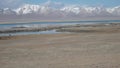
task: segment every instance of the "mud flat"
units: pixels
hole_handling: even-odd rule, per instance
[[[119,25],[112,25],[114,24],[107,26],[104,27],[104,26],[100,28],[99,26],[91,27],[80,27],[62,28],[63,29],[73,29],[70,33],[52,34],[31,35],[21,36],[15,36],[5,37],[1,37],[0,42],[0,68],[120,68],[120,30]],[[84,31],[82,32],[78,32],[80,30],[94,30],[97,32],[88,32]],[[74,30],[78,30],[77,32],[73,32],[75,31]]]
[[[107,33],[111,32],[111,33],[115,32],[119,32],[120,30],[120,23],[111,23],[107,24],[96,24],[82,25],[78,24],[78,25],[65,28],[56,29],[57,32],[70,32],[83,33],[96,33],[94,32],[99,33],[105,33],[109,32]]]

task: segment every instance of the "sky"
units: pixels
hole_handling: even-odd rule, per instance
[[[111,7],[119,6],[120,4],[120,0],[0,0],[0,8],[15,8],[20,6],[24,4],[42,4],[49,1],[54,2],[62,3],[68,5],[74,5],[87,6],[98,6]]]
[[[95,6],[103,5],[104,6],[111,7],[115,6],[120,5],[120,0],[50,0],[48,1],[59,2],[66,4],[75,4],[82,5]],[[27,3],[32,3],[36,4],[46,2],[48,0],[28,0],[30,1],[26,0],[24,1]]]

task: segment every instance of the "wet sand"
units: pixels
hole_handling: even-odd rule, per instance
[[[1,37],[0,42],[0,68],[120,68],[120,31],[119,26],[109,26],[111,27],[106,27],[102,28],[98,27],[89,27],[82,29],[83,30],[94,30],[97,32],[85,32],[87,31],[78,32],[79,33],[73,32],[77,29],[78,30],[79,28],[77,27],[73,27],[72,33],[71,33],[50,34],[32,35],[19,36]],[[80,29],[79,31],[81,31],[82,30]]]

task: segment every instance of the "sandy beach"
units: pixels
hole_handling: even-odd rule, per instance
[[[58,30],[59,31],[67,31],[71,33],[50,34],[30,35],[19,36],[1,37],[0,38],[0,68],[120,68],[120,25],[111,25],[113,26],[93,27],[78,27],[66,28]]]

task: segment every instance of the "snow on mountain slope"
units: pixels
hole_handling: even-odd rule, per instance
[[[0,9],[0,14],[4,15],[8,15],[15,14],[17,13],[11,9],[7,8],[3,8],[5,9]]]
[[[26,4],[16,9],[12,9],[6,8],[4,9],[0,9],[0,14],[9,14],[7,15],[12,14],[22,15],[31,14],[35,14],[40,15],[42,14],[47,16],[48,15],[53,15],[51,16],[59,15],[63,16],[62,15],[64,16],[66,15],[68,16],[72,14],[72,16],[80,16],[78,17],[83,16],[111,16],[109,15],[114,16],[120,16],[120,6],[118,6],[111,8],[96,7],[88,7],[74,6],[62,6],[61,4],[57,3],[53,4],[56,6],[54,7],[52,2],[52,6],[51,3],[47,3],[44,5],[34,5]],[[58,6],[60,8],[55,8]]]
[[[27,4],[23,6],[19,8],[18,8],[15,10],[17,14],[24,14],[35,13],[36,12],[37,13],[39,11],[40,7],[39,5],[31,5]]]

